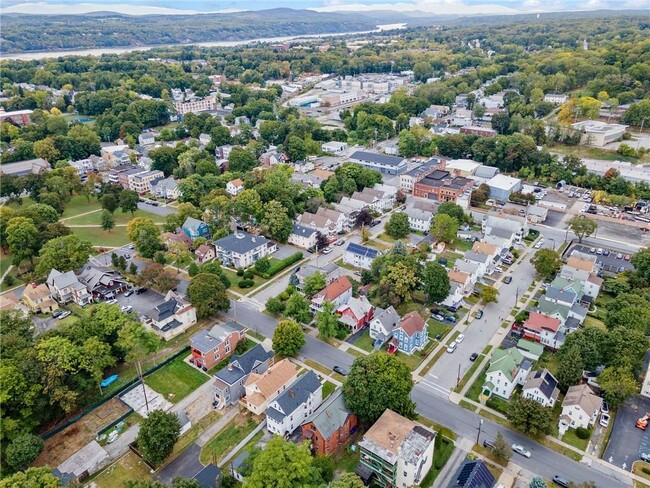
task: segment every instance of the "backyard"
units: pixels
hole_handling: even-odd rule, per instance
[[[259,419],[257,419],[251,414],[247,412],[239,415],[230,422],[201,450],[200,460],[203,464],[207,464],[211,462],[215,464],[220,460],[251,433],[259,423]]]
[[[115,463],[111,465],[102,471],[92,479],[97,488],[111,488],[124,486],[125,482],[131,480],[147,480],[151,477],[148,466],[137,456],[130,451]]]
[[[100,247],[122,247],[130,242],[127,236],[125,227],[116,228],[110,231],[106,231],[98,227],[75,227],[70,230],[82,240],[89,241],[93,246]]]
[[[170,402],[175,403],[188,395],[210,379],[210,376],[189,365],[183,361],[185,355],[181,355],[145,379],[145,383],[154,390],[162,395]]]

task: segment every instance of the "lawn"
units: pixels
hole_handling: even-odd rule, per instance
[[[129,451],[125,456],[120,459],[115,463],[104,470],[94,478],[94,482],[98,488],[111,488],[124,486],[125,482],[131,480],[147,480],[151,477],[148,466],[132,452]]]
[[[4,274],[11,264],[11,256],[3,252],[1,253],[0,254],[0,276],[4,275]]]
[[[95,198],[91,197],[89,201],[82,195],[76,195],[71,198],[71,200],[65,204],[64,212],[62,217],[65,219],[84,213],[96,210],[101,209],[101,203]]]
[[[553,354],[546,350],[545,350],[540,357],[539,361],[537,366],[539,369],[546,368],[555,376],[557,375],[557,371],[559,366],[559,362],[557,356]]]
[[[172,452],[168,459],[171,460],[180,454],[184,450],[196,441],[199,436],[204,430],[221,417],[221,413],[215,410],[211,411],[197,422],[192,425],[186,432],[181,435],[176,443]]]
[[[189,365],[183,361],[184,357],[182,355],[172,361],[145,379],[145,383],[157,392],[161,394],[170,402],[175,403],[185,397],[211,378],[209,376]]]
[[[474,243],[471,241],[462,239],[458,239],[453,242],[453,246],[457,252],[462,253],[464,253],[469,250],[472,249]]]
[[[166,218],[162,216],[141,210],[136,210],[133,215],[129,212],[125,213],[118,209],[113,215],[114,219],[116,225],[125,225],[131,220],[138,217],[143,217],[152,219],[155,223],[165,223]],[[101,212],[98,211],[75,217],[66,220],[65,224],[69,226],[84,225],[101,225]]]
[[[486,375],[487,367],[477,378],[465,395],[468,398],[477,402],[479,401],[479,397],[482,391],[482,387],[486,380]]]
[[[589,315],[587,315],[583,324],[584,327],[594,327],[602,330],[606,330],[606,327],[603,321]]]
[[[238,283],[244,279],[242,276],[238,276],[236,272],[230,269],[222,267],[223,272],[226,277],[231,281],[231,285],[230,289],[242,294],[246,294],[265,283],[267,280],[256,275],[253,276],[254,286],[247,288],[239,288]]]
[[[465,374],[458,385],[453,391],[460,392],[462,389],[471,378],[474,373],[479,366],[482,360],[483,360],[484,354],[481,354],[474,362],[467,372]]]
[[[368,330],[366,330],[354,344],[357,347],[366,351],[370,353],[374,351],[373,343],[373,339],[371,338]]]
[[[214,367],[208,370],[207,373],[210,377],[214,376],[215,374],[229,364],[230,360],[231,360],[231,356],[225,358],[214,366]],[[255,341],[247,339],[245,345],[245,349],[240,353],[243,354],[257,345]],[[246,333],[250,335],[250,331]]]
[[[366,243],[366,245],[370,247],[374,248],[380,251],[386,251],[392,249],[392,245],[387,244],[383,242],[376,240],[372,240]]]
[[[648,161],[647,155],[641,158],[637,158],[632,156],[624,156],[616,152],[595,147],[579,146],[569,146],[561,144],[556,144],[548,149],[560,152],[564,154],[574,154],[584,158],[600,159],[610,161],[623,161],[633,163],[645,162]]]
[[[337,458],[335,460],[335,472],[344,473],[346,472],[353,473],[359,461],[360,457],[360,453],[359,449],[352,451],[348,448],[339,453]]]
[[[88,241],[93,245],[99,247],[120,247],[129,243],[130,241],[127,236],[125,227],[116,228],[110,231],[105,231],[98,227],[77,227],[70,230],[82,240]]]
[[[583,439],[579,438],[576,434],[576,429],[570,429],[562,436],[561,440],[581,450],[581,451],[585,451],[589,443],[589,439]]]
[[[323,400],[325,400],[329,395],[335,391],[336,387],[337,386],[327,380],[323,385],[323,390],[322,394],[323,396]]]
[[[421,482],[420,487],[427,488],[433,486],[433,484],[453,452],[454,446],[451,442],[443,438],[442,440],[440,449],[435,450],[433,458],[433,464],[430,470]],[[435,467],[440,465],[440,468]]]
[[[388,243],[394,243],[398,240],[396,239],[384,232],[384,233],[378,235],[377,238]]]
[[[243,414],[236,417],[230,422],[201,450],[200,460],[203,464],[207,464],[211,462],[216,463],[241,442],[246,436],[252,432],[260,422],[250,414]]]

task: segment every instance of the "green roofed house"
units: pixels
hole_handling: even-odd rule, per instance
[[[534,342],[526,339],[520,339],[517,344],[517,348],[521,353],[525,357],[533,361],[537,361],[544,351],[544,347],[539,343]]]
[[[526,378],[532,367],[532,362],[528,359],[516,348],[511,348],[506,350],[500,349],[495,350],[492,356],[488,370],[486,374],[486,379],[479,399],[483,402],[494,394],[505,399],[509,399],[516,385],[524,385]]]

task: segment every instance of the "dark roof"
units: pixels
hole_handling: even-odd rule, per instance
[[[176,309],[178,303],[175,299],[171,299],[160,304],[147,313],[151,319],[157,322],[164,320],[168,318],[173,315]]]
[[[409,176],[418,176],[428,171],[433,167],[437,166],[440,162],[440,160],[436,158],[433,158],[421,165],[409,171],[405,174]]]
[[[548,370],[539,370],[535,372],[534,379],[542,379],[541,385],[539,387],[543,394],[548,398],[552,398],[553,393],[557,385],[557,380],[553,376]]]
[[[214,242],[215,246],[219,247],[227,251],[234,252],[240,254],[244,254],[259,247],[267,245],[270,241],[264,236],[255,236],[244,231],[239,231],[235,234],[231,234]]]
[[[166,332],[166,331],[179,327],[183,325],[182,322],[178,321],[177,319],[173,319],[162,327],[161,330]]]
[[[242,355],[233,355],[229,363],[232,365],[232,369],[226,367],[217,372],[216,377],[229,385],[234,384],[253,370],[257,364],[263,363],[273,357],[273,351],[266,351],[262,345],[260,343]]]
[[[277,402],[282,411],[277,410],[273,407],[269,407],[267,411],[267,416],[279,422],[296,410],[297,408],[308,400],[310,395],[317,391],[322,385],[316,374],[311,369],[308,372],[300,377],[277,397],[273,403]]]
[[[486,465],[482,460],[466,460],[461,466],[448,486],[450,488],[492,488],[496,481],[494,477]]]
[[[221,476],[221,471],[218,467],[213,464],[209,464],[206,466],[193,477],[194,480],[198,481],[200,488],[218,488],[219,485],[217,481]]]
[[[356,160],[378,164],[388,166],[397,166],[401,164],[404,160],[404,158],[398,157],[382,154],[363,151],[356,151],[350,156],[350,160]]]
[[[315,229],[298,224],[294,224],[292,228],[292,234],[304,236],[310,236],[318,231]]]
[[[351,252],[358,255],[365,256],[369,257],[374,259],[379,253],[377,250],[357,244],[353,243],[349,243],[346,252]]]

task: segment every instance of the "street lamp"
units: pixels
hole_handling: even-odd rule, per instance
[[[479,420],[479,424],[477,427],[477,438],[476,443],[478,446],[480,439],[480,435],[482,431],[483,419],[481,419]]]

